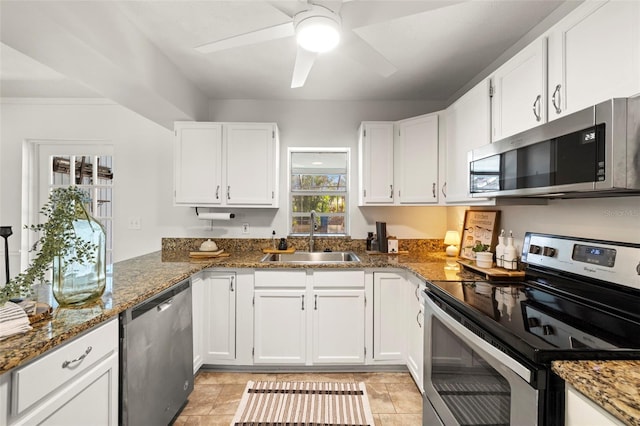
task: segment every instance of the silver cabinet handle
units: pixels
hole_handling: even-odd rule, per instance
[[[390,185],[390,197],[392,200],[393,196],[393,185]]]
[[[421,309],[417,314],[416,319],[416,321],[419,327],[422,328],[423,325],[422,324],[420,320],[420,317],[423,316],[423,313]]]
[[[230,186],[227,186],[227,199],[230,200]]]
[[[317,310],[318,309],[317,304],[317,298],[318,298],[317,294],[315,295],[314,296],[314,310]]]
[[[80,356],[77,358],[70,361],[66,360],[62,363],[62,368],[66,368],[70,366],[72,363],[76,363],[81,361],[86,358],[87,355],[91,352],[92,348],[91,346],[88,346],[84,353]]]
[[[220,185],[217,185],[215,194],[215,198],[218,199],[219,199],[219,195]]]
[[[555,89],[552,96],[552,103],[554,107],[557,114],[560,114],[562,111],[560,107],[560,92],[561,86],[559,83],[555,88]]]
[[[420,288],[421,287],[417,286],[414,292],[414,294],[416,298],[416,300],[420,301],[419,293],[418,295]]]
[[[442,187],[441,191],[444,197],[446,198],[447,194],[446,196],[446,191],[447,183],[445,182]]]
[[[304,295],[301,296],[302,302],[302,308],[303,312],[305,310],[304,305]]]
[[[541,104],[541,95],[538,95],[535,100],[533,104],[533,113],[536,118],[537,122],[541,121],[541,110],[540,112]]]
[[[434,183],[436,182],[432,183],[432,190],[433,198],[436,198],[436,183]]]
[[[234,284],[234,278],[236,278],[232,276],[230,279],[230,291],[233,292],[234,292],[234,287],[233,282]]]

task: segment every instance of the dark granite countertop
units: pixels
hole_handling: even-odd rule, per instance
[[[109,278],[106,291],[99,302],[76,308],[59,308],[51,295],[49,286],[43,286],[38,293],[38,300],[48,303],[54,307],[51,318],[32,324],[34,330],[0,341],[0,374],[22,365],[51,349],[66,342],[76,336],[157,294],[184,279],[204,269],[211,268],[360,268],[398,268],[411,270],[425,279],[439,280],[456,279],[457,263],[453,260],[449,260],[449,266],[445,271],[446,262],[444,253],[431,253],[420,255],[369,255],[362,252],[358,253],[362,261],[354,264],[331,264],[309,265],[260,263],[260,259],[265,255],[260,251],[250,251],[232,252],[231,256],[207,260],[191,260],[188,256],[188,252],[167,252],[163,253],[159,251],[113,264],[113,276]]]

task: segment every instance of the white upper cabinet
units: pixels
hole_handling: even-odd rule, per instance
[[[271,123],[218,123],[196,122],[175,122],[174,201],[176,205],[210,207],[223,206],[246,207],[278,207],[278,177],[279,145],[277,124]]]
[[[187,122],[175,123],[174,176],[174,200],[176,205],[192,205],[196,206],[213,205],[220,205],[222,201],[222,125],[217,123]]]
[[[362,122],[359,131],[359,180],[360,184],[359,195],[359,205],[389,205],[394,203],[394,128],[394,122]]]
[[[438,142],[438,112],[395,122],[362,122],[359,132],[359,205],[421,205],[438,203]]]
[[[499,140],[543,123],[547,120],[546,85],[547,74],[546,70],[547,64],[546,39],[541,37],[521,51],[496,71],[492,77],[493,86],[492,107],[492,140]]]
[[[468,152],[473,149],[490,143],[490,99],[489,94],[490,82],[487,78],[467,92],[446,110],[446,123],[445,168],[446,180],[443,186],[443,192],[447,203],[467,203],[472,202],[477,203],[479,199],[472,199],[469,194],[469,173]]]
[[[578,7],[551,30],[548,36],[549,62],[549,82],[548,86],[549,110],[549,121],[614,97],[626,97],[640,93],[640,1],[611,1],[609,2],[586,2]]]
[[[438,204],[438,114],[436,113],[400,121],[396,123],[396,137],[394,155],[394,179],[396,186],[397,204]]]

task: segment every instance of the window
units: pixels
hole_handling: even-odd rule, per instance
[[[349,155],[349,149],[345,148],[338,149],[316,148],[290,148],[289,153],[290,175],[290,234],[295,235],[308,235],[310,230],[310,214],[313,209],[316,213],[314,228],[316,235],[346,235],[348,230],[348,195],[349,177],[348,173]]]

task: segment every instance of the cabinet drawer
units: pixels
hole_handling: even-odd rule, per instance
[[[44,355],[30,364],[13,372],[12,381],[12,409],[13,415],[18,415],[45,396],[66,382],[86,371],[91,366],[118,350],[118,321],[114,319],[99,327]]]
[[[360,270],[337,270],[332,271],[314,271],[313,280],[313,284],[314,288],[323,287],[358,288],[364,288],[364,271]]]
[[[255,270],[254,283],[255,287],[306,287],[306,270]]]

